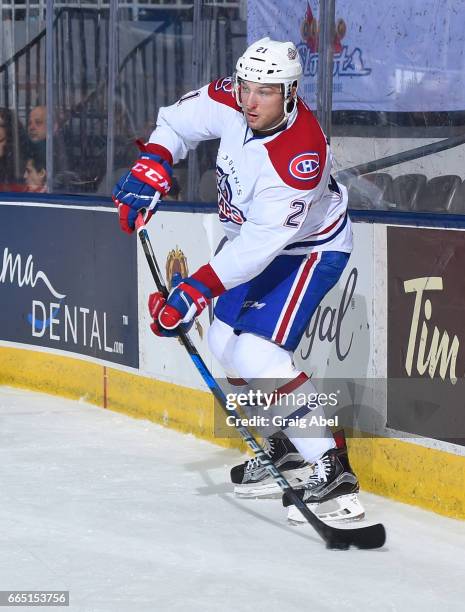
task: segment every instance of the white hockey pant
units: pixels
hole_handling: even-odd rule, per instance
[[[317,393],[313,384],[304,373],[295,368],[291,352],[284,349],[265,338],[249,333],[234,334],[233,328],[216,318],[208,331],[208,340],[210,349],[223,368],[231,385],[226,392],[239,393],[249,389],[258,390],[268,393],[275,391],[292,394],[292,397],[302,397]],[[303,457],[309,462],[314,462],[328,450],[336,446],[330,428],[324,425],[312,427],[311,433],[290,424],[286,428],[284,424],[282,429]],[[296,411],[296,407],[288,404],[286,417],[292,419],[292,414]],[[312,416],[324,416],[321,407],[312,411]],[[268,429],[266,435],[272,432]]]

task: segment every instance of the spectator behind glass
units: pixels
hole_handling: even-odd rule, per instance
[[[0,191],[22,191],[24,187],[23,183],[24,163],[27,147],[27,139],[25,129],[17,119],[15,114],[12,110],[4,108],[0,108]]]
[[[47,107],[43,105],[32,108],[29,114],[27,131],[29,139],[29,147],[30,155],[34,157],[37,153],[40,159],[46,160],[47,132]],[[54,177],[53,184],[54,189],[62,190],[67,188],[63,183],[63,176],[69,175],[69,162],[63,132],[55,115],[53,125],[53,173]]]
[[[32,143],[37,143],[46,140],[47,132],[47,123],[46,106],[37,106],[30,111],[28,123],[28,134],[29,138]]]
[[[37,150],[30,153],[26,162],[26,165],[24,173],[24,178],[26,185],[26,192],[43,193],[47,192],[46,183],[47,178],[45,156]]]

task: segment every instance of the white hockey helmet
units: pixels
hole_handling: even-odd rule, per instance
[[[298,52],[294,43],[271,40],[268,36],[250,45],[236,63],[236,70],[234,74],[234,93],[237,103],[241,106],[239,86],[241,80],[267,84],[281,84],[284,101],[284,113],[286,118],[294,107],[296,95],[292,93],[292,87],[298,87],[302,74],[302,68]]]

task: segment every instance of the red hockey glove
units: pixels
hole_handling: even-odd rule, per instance
[[[152,332],[160,336],[169,336],[176,335],[175,329],[181,324],[191,326],[194,318],[202,312],[212,298],[223,293],[225,289],[220,280],[209,264],[201,268],[193,275],[181,281],[170,293],[166,301],[160,293],[154,293],[149,298],[149,310],[154,321],[151,325]]]
[[[151,329],[154,334],[160,337],[174,337],[178,335],[178,330],[169,330],[162,327],[158,321],[158,317],[162,308],[166,305],[166,300],[161,292],[155,292],[149,296],[148,305],[149,311],[153,321],[150,326]],[[173,288],[177,287],[182,281],[182,276],[178,273],[174,273],[172,277],[171,282]],[[193,320],[188,323],[181,326],[185,332],[189,332],[194,322]]]
[[[162,195],[167,195],[172,183],[172,157],[169,151],[162,146],[151,143],[145,145],[139,141],[137,143],[142,152],[139,158],[130,171],[121,177],[112,192],[112,198],[118,209],[120,226],[122,230],[131,234],[135,228],[135,221],[139,212],[149,207],[154,196],[157,191]],[[150,220],[152,213],[148,213],[145,222]]]

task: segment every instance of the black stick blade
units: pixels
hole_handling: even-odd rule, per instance
[[[383,524],[377,524],[366,527],[350,529],[340,529],[327,526],[327,530],[325,530],[324,537],[328,549],[347,550],[351,545],[361,549],[374,549],[382,547],[385,543],[386,539],[386,532]]]

